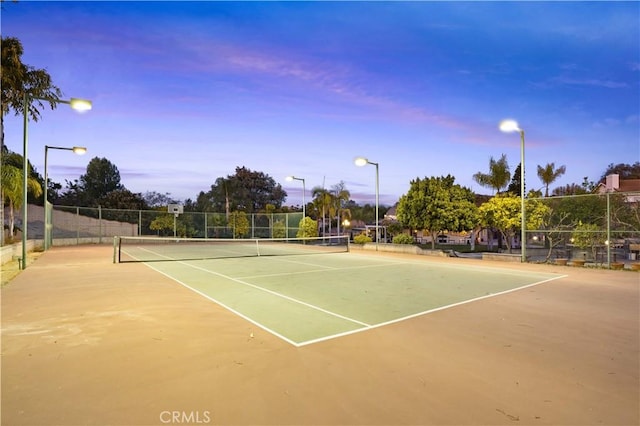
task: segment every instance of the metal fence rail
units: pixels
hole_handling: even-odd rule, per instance
[[[607,264],[627,260],[635,260],[640,258],[640,192],[626,192],[552,197],[528,199],[532,204],[538,202],[546,207],[545,217],[539,229],[527,229],[527,250],[537,249],[538,259],[543,256],[547,260],[557,258],[564,258],[580,260],[601,264]]]
[[[62,206],[52,206],[50,234],[52,241],[66,239],[68,244],[70,240],[95,239],[99,242],[106,242],[115,236],[172,236],[198,238],[295,238],[298,232],[299,223],[302,218],[302,212],[286,213],[257,213],[244,215],[243,221],[232,215],[228,217],[223,213],[186,212],[176,215],[165,211],[149,210],[133,210]],[[34,238],[43,238],[42,232],[33,232]]]

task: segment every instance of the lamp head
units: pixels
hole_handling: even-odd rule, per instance
[[[363,157],[358,157],[354,159],[354,161],[355,165],[360,167],[364,166],[369,163],[368,159]]]
[[[294,177],[292,176],[288,176],[284,179],[289,182],[290,182],[294,180]]]
[[[510,119],[506,119],[502,121],[501,121],[499,125],[500,130],[503,132],[507,133],[514,132],[519,132],[523,130],[519,128],[519,127],[518,123],[514,120]]]
[[[87,152],[87,148],[85,147],[76,147],[78,146],[74,147],[73,146],[72,150],[75,154],[79,155],[83,155]]]
[[[81,112],[87,111],[92,109],[92,101],[76,98],[71,98],[69,102],[70,106],[75,110]]]

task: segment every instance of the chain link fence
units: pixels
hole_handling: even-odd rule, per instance
[[[257,213],[253,214],[235,213],[228,215],[221,213],[187,212],[177,215],[159,210],[128,210],[48,205],[50,227],[45,231],[44,218],[30,221],[30,238],[45,238],[45,232],[53,245],[109,242],[113,236],[171,236],[195,238],[296,238],[302,216],[302,212],[286,213]],[[526,203],[541,203],[545,208],[544,219],[538,229],[526,230],[527,260],[553,262],[559,259],[607,264],[640,260],[640,192],[627,192],[536,198],[529,198]]]
[[[284,213],[257,213],[253,214],[235,213],[228,215],[224,213],[185,212],[180,215],[156,210],[132,210],[61,206],[55,205],[48,213],[51,225],[41,230],[35,229],[29,234],[33,238],[49,238],[52,245],[65,245],[92,242],[98,243],[109,242],[113,236],[170,236],[194,238],[295,238],[302,218],[302,212]]]
[[[640,260],[640,192],[626,192],[552,197],[529,199],[533,202],[539,202],[547,208],[540,229],[526,230],[528,261],[553,261],[557,259],[563,259],[603,264]]]

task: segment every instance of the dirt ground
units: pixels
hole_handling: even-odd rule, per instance
[[[299,348],[294,347],[142,264],[112,264],[110,246],[52,248],[2,288],[2,352],[1,425],[161,425],[165,424],[260,425],[634,425],[640,424],[640,276],[637,272],[597,270],[547,265],[525,265],[464,259],[425,258],[424,262],[447,262],[565,273],[566,278],[437,312],[395,324]]]

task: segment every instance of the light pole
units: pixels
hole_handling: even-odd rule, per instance
[[[370,164],[376,166],[376,176],[375,199],[375,219],[376,241],[376,251],[378,251],[379,243],[379,238],[380,236],[378,226],[379,228],[379,168],[379,164],[371,161],[364,157],[357,157],[354,161],[355,165],[361,167]]]
[[[45,222],[44,243],[44,250],[47,251],[51,244],[51,224],[49,220],[48,210],[47,206],[48,200],[48,170],[47,166],[48,162],[48,149],[67,150],[72,151],[78,155],[82,155],[86,153],[87,149],[84,147],[78,147],[76,146],[71,148],[50,146],[45,145],[44,170],[44,207],[45,217],[44,224]]]
[[[520,128],[517,122],[511,119],[507,119],[500,122],[499,128],[503,132],[509,133],[514,132],[519,132],[521,137],[521,161],[520,165],[521,169],[520,183],[521,187],[520,189],[521,195],[521,262],[526,262],[526,219],[525,196],[525,141],[524,130]]]
[[[60,103],[68,104],[74,109],[80,111],[86,111],[92,109],[92,103],[87,100],[72,98],[69,100],[64,100],[31,96],[25,92],[23,95],[23,195],[22,240],[22,253],[21,266],[23,270],[27,267],[27,240],[28,216],[27,212],[28,208],[27,201],[28,193],[27,189],[28,175],[28,122],[29,102],[33,100],[44,100],[55,104]]]
[[[302,220],[303,228],[303,235],[306,235],[304,229],[304,220],[306,216],[306,207],[305,194],[306,190],[305,185],[305,180],[304,178],[300,178],[293,176],[288,176],[287,175],[286,180],[290,182],[294,180],[297,180],[302,181],[303,191],[302,195],[303,213],[303,222]]]

